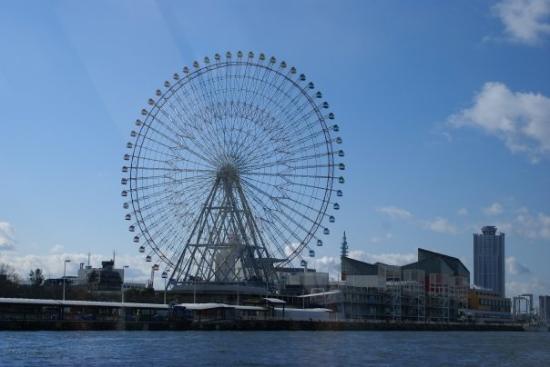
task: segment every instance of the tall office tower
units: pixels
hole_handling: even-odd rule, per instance
[[[546,295],[546,296],[541,295],[540,297],[539,295],[539,315],[541,320],[549,324],[550,324],[550,296]]]
[[[497,228],[494,226],[483,226],[481,234],[473,234],[474,260],[474,283],[476,286],[491,290],[497,293],[502,297],[505,297],[505,234],[501,233],[497,234]]]

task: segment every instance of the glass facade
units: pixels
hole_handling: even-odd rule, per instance
[[[493,226],[486,226],[482,228],[482,234],[473,234],[474,256],[474,284],[479,287],[496,292],[500,297],[505,297],[505,233],[497,233],[497,228]]]

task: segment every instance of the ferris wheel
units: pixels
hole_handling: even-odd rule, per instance
[[[164,84],[148,102],[130,135],[122,169],[125,175],[122,179],[125,215],[133,240],[147,261],[163,268],[163,275],[172,286],[189,282],[275,282],[277,268],[289,265],[305,256],[315,257],[315,246],[323,246],[323,237],[330,233],[326,223],[333,223],[340,205],[336,200],[344,194],[338,186],[344,183],[341,143],[335,118],[322,94],[311,81],[285,62],[263,54],[245,53],[239,51],[194,62]]]

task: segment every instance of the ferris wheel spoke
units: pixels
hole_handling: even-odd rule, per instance
[[[269,126],[266,121],[266,126],[257,127],[254,132],[254,134],[250,134],[246,136],[246,140],[240,145],[239,149],[249,153],[254,151],[258,147],[263,147],[265,151],[271,146],[270,142],[276,142],[275,135],[277,130]],[[271,118],[266,115],[265,120],[269,120]]]
[[[291,122],[295,120],[296,116],[302,112],[304,108],[308,107],[308,101],[298,105],[297,106],[296,102],[300,97],[304,97],[299,93],[297,94],[284,105],[282,103],[282,98],[287,96],[287,100],[291,96],[280,90],[276,90],[277,95],[281,98],[270,100],[270,105],[264,107],[274,107],[275,112],[274,117],[279,120],[287,122],[281,125],[282,128],[292,127]],[[292,108],[293,112],[289,112]],[[291,108],[287,107],[291,106]]]
[[[293,212],[304,219],[313,223],[315,223],[315,221],[285,203],[283,199],[291,200],[296,203],[299,202],[288,197],[287,198],[279,199],[276,197],[270,195],[263,190],[256,186],[252,184],[248,183],[249,186],[258,192],[259,192],[270,198],[279,205],[284,207]],[[280,212],[284,215],[301,229],[305,232],[309,231],[304,227],[298,222],[297,222],[282,210]],[[316,210],[302,203],[299,204],[309,209]]]
[[[299,148],[298,148],[294,150],[287,150],[283,151],[289,156],[293,156],[300,153],[304,150],[308,151],[312,150],[316,151],[325,147],[330,144],[330,142],[324,141],[319,141],[304,147],[303,150]],[[334,155],[334,151],[330,150],[326,152],[329,159],[332,160]]]
[[[274,244],[276,249],[278,250],[280,254],[284,255],[285,253],[284,248],[281,244],[279,239],[272,233],[272,230],[276,230],[276,228],[266,225],[262,225],[262,231],[267,234],[272,243]],[[260,207],[264,208],[263,203],[254,193],[250,193],[252,200],[260,205]],[[273,224],[263,216],[257,214],[257,218],[259,219],[261,223],[266,223]],[[260,212],[256,207],[256,213]],[[262,209],[263,212],[266,212],[266,209]],[[282,238],[284,237],[279,237]]]
[[[340,190],[332,189],[332,184],[329,182],[326,187],[324,186],[318,186],[310,184],[306,184],[292,181],[287,182],[283,184],[278,184],[276,185],[263,181],[248,177],[249,178],[243,178],[241,179],[245,181],[251,180],[263,184],[269,185],[274,187],[278,190],[283,190],[287,191],[286,186],[295,186],[302,187],[310,189],[315,189],[324,192],[328,191],[329,192],[335,192]],[[311,197],[306,194],[304,194],[303,197]],[[326,199],[321,199],[324,200]]]
[[[126,144],[133,151],[123,157],[130,163],[121,169],[128,175],[120,182],[130,186],[121,193],[130,199],[122,206],[132,208],[134,223],[129,230],[139,229],[143,235],[134,240],[148,247],[148,259],[163,262],[166,270],[171,272],[170,285],[193,281],[258,280],[269,282],[270,272],[275,272],[274,265],[265,266],[268,258],[279,258],[278,266],[284,266],[301,257],[301,250],[311,249],[308,242],[316,238],[315,233],[324,219],[335,220],[326,212],[332,193],[343,194],[333,186],[338,171],[346,167],[335,162],[333,144],[340,144],[342,139],[331,136],[332,131],[338,131],[337,125],[326,127],[335,115],[325,112],[328,106],[312,83],[287,64],[262,54],[228,53],[195,62],[180,75],[175,74],[173,82],[165,81],[165,91],[156,90],[156,100],[149,99],[150,109],[143,113],[146,117],[135,124],[142,127],[131,133],[135,142]]]
[[[173,197],[173,201],[171,205],[179,204],[182,209],[189,208],[189,209],[201,207],[198,201],[199,199],[204,196],[204,192],[207,191],[207,186],[203,185],[200,187],[194,187],[190,186],[184,190],[178,190],[171,192]]]
[[[204,126],[205,128],[203,132],[204,136],[200,139],[193,139],[193,143],[197,148],[205,153],[210,159],[214,161],[222,152],[222,147],[223,145],[219,138],[219,134],[216,133],[215,128],[213,122],[217,120],[215,118],[209,122],[204,121]],[[217,144],[213,144],[213,142],[217,142]]]
[[[145,157],[143,156],[135,159],[138,161],[138,159],[140,163],[143,161],[156,163],[159,164],[164,164],[167,162],[166,160],[150,158],[151,157]],[[138,163],[134,164],[128,168],[132,169],[137,166]]]
[[[152,222],[151,225],[147,226],[147,240],[148,240],[154,243],[154,247],[160,250],[164,249],[162,245],[168,243],[168,237],[174,235],[174,233],[167,230],[172,226],[166,219],[168,219],[168,214],[164,214],[159,217],[165,219],[160,225],[156,222]]]
[[[156,239],[157,242],[161,244],[160,248],[166,250],[170,247],[164,244],[168,243],[165,239],[167,235],[172,235],[176,232],[173,231],[173,226],[170,220],[169,213],[167,213],[159,217],[165,220],[156,222],[152,222],[147,228],[148,233],[151,240]],[[191,224],[187,223],[180,228],[186,228]]]
[[[293,181],[292,181],[287,182],[291,185],[296,186],[314,189],[322,190],[332,192],[338,190],[332,189],[330,186],[332,185],[327,184],[327,187],[322,186],[318,186],[311,184],[302,183]]]
[[[159,226],[151,236],[153,238],[159,238],[158,242],[162,244],[166,244],[163,249],[168,253],[170,252],[170,258],[174,258],[173,254],[179,252],[176,250],[174,250],[174,245],[175,246],[183,241],[181,235],[176,231],[169,231],[172,227],[172,223],[170,223],[166,217],[163,224]]]
[[[278,185],[273,185],[264,181],[258,180],[252,180],[255,182],[262,184],[273,186],[277,191],[281,193],[282,198],[290,198],[294,196],[298,196],[307,199],[312,199],[317,200],[322,202],[325,201],[324,195],[322,198],[317,196],[310,192],[299,192],[288,189],[287,185],[277,184]],[[270,195],[266,193],[271,198],[276,199],[277,197]],[[324,189],[323,192],[324,193]]]
[[[291,166],[290,163],[298,162],[302,162],[311,159],[324,158],[322,157],[331,153],[323,153],[321,154],[315,154],[294,158],[290,158],[283,160],[272,161],[262,165],[250,166],[246,166],[243,172],[244,173],[252,172],[257,173],[261,173],[256,170],[266,169],[265,168],[280,166],[284,166],[286,171],[287,169],[294,170],[314,168],[324,168],[330,166],[335,166],[331,163],[313,165]]]
[[[173,179],[169,182],[173,184],[178,183],[183,183],[191,181],[200,180],[209,181],[207,180],[211,177],[207,175],[203,176],[195,176],[178,179]],[[163,187],[167,184],[163,182],[161,183],[156,183],[148,185],[133,188],[132,186],[128,191],[128,192],[132,193],[134,192],[148,190],[156,188]]]
[[[204,94],[201,95],[201,91],[199,91],[195,84],[198,80],[201,74],[199,72],[196,77],[189,83],[189,89],[194,98],[195,104],[202,107],[208,105],[208,103],[204,96]],[[204,109],[199,108],[197,109],[200,113],[204,113]],[[202,119],[205,120],[207,116],[203,115],[202,114]]]
[[[294,148],[299,147],[303,147],[303,144],[309,141],[315,141],[314,138],[318,137],[322,137],[327,133],[323,130],[319,130],[317,131],[312,133],[308,135],[295,140],[291,143],[288,144],[286,148]],[[298,148],[297,151],[301,150]],[[326,140],[324,143],[326,144]]]
[[[283,152],[279,151],[276,148],[275,151],[271,151],[260,149],[255,150],[257,151],[250,152],[248,160],[250,163],[248,164],[258,164],[263,161],[267,159],[271,160],[272,158],[280,159],[279,155],[287,155]]]
[[[183,141],[196,141],[198,136],[203,132],[201,130],[197,131],[194,124],[189,123],[189,119],[183,118],[183,114],[175,105],[171,104],[170,107],[176,116],[172,116],[171,113],[167,112],[165,113],[169,116],[169,120],[176,126],[176,129],[181,132],[176,135],[180,138],[176,146],[177,147],[181,146]],[[182,128],[180,123],[176,121],[180,120],[192,128],[189,129]],[[197,119],[202,119],[202,117],[197,117]]]
[[[188,151],[197,157],[198,157],[207,162],[211,165],[215,165],[215,155],[211,153],[207,147],[201,142],[199,138],[200,134],[205,132],[202,128],[208,125],[204,116],[200,115],[203,113],[200,111],[196,113],[194,119],[203,121],[203,127],[193,124],[192,125],[197,132],[192,134],[188,139],[188,142],[196,146],[194,147],[203,152],[204,153],[199,153],[196,149],[192,149],[190,144],[185,144],[181,143],[177,145],[177,149],[183,149]]]
[[[195,189],[202,189],[205,187],[204,182],[200,181],[198,182],[192,183],[187,186],[185,190],[181,190],[170,191],[170,194],[173,195],[184,198],[187,197],[191,197],[192,193],[197,194]],[[157,191],[147,190],[143,192],[143,194],[135,201],[137,202],[149,200],[162,195],[166,194],[166,187],[162,187],[162,189]]]
[[[172,103],[168,104],[172,111],[178,116],[178,120],[174,119],[174,123],[183,134],[183,136],[189,136],[193,137],[202,131],[202,126],[196,124],[191,116],[195,115],[204,111],[193,112],[197,110],[198,103],[187,103],[188,96],[195,98],[189,94],[184,94],[180,89],[174,92],[174,97],[179,107]],[[199,118],[203,121],[205,120],[205,116],[200,114]]]
[[[202,117],[201,119],[205,127],[212,127],[212,125],[208,122],[214,120],[217,113],[215,99],[211,96],[207,98],[207,96],[203,95],[204,108],[199,111]],[[220,153],[218,146],[213,144],[209,144],[203,145],[203,149],[214,151],[209,155],[215,157]],[[207,129],[209,137],[210,143],[220,137],[216,134],[211,130]],[[208,116],[210,115],[204,113],[204,111],[210,111],[210,107],[209,109],[208,106],[212,106],[213,116]],[[199,75],[199,83],[203,80]],[[206,88],[200,88],[203,90]]]
[[[171,154],[171,150],[162,151],[155,149],[154,149],[147,145],[143,144],[142,143],[139,147],[140,152],[139,159],[141,160],[145,160],[154,162],[163,163],[167,160],[165,159],[155,159],[148,156],[144,156],[144,151],[145,152],[152,155],[156,155],[161,157],[165,157],[169,159],[175,159],[180,158],[175,155]],[[151,141],[150,138],[149,141]],[[152,142],[155,143],[157,142]]]
[[[302,120],[298,120],[294,126],[296,127],[288,132],[292,137],[292,144],[298,144],[302,143],[308,140],[313,140],[317,137],[321,137],[325,135],[327,129],[322,121],[318,119],[312,121]],[[299,124],[299,121],[305,122],[302,125]],[[287,135],[285,138],[289,139]]]
[[[191,136],[187,138],[187,141],[191,142],[195,145],[202,151],[207,154],[202,154],[193,149],[191,149],[190,144],[183,144],[182,141],[177,141],[172,148],[174,151],[181,150],[185,150],[191,153],[197,157],[202,159],[202,160],[211,164],[212,165],[214,161],[214,157],[212,154],[208,154],[208,150],[198,140],[195,136]]]
[[[148,232],[152,233],[150,238],[158,238],[161,234],[166,232],[166,230],[173,227],[172,223],[168,220],[171,214],[173,214],[173,210],[171,210],[161,215],[160,215],[157,221],[152,221],[148,226]],[[181,222],[180,225],[184,228],[188,226],[188,223],[182,224]]]
[[[258,147],[266,146],[270,138],[269,134],[262,134],[261,129],[255,127],[253,133],[249,133],[245,135],[244,139],[236,146],[237,151],[245,154],[249,153]]]
[[[179,204],[183,207],[192,206],[190,203],[184,201],[178,202],[172,201],[174,196],[183,198],[179,200],[190,199],[199,197],[203,193],[199,190],[197,190],[192,194],[187,194],[187,197],[185,194],[179,195],[176,191],[176,193],[168,191],[162,190],[163,191],[158,191],[146,197],[143,197],[137,200],[139,204],[139,210],[143,211],[153,206],[151,204],[164,204],[168,199],[172,199],[169,201],[172,208],[177,204]],[[160,199],[156,198],[161,195],[165,195]],[[190,186],[188,191],[192,190],[192,186]],[[154,199],[153,202],[149,200]],[[140,205],[142,201],[144,204]]]
[[[280,134],[278,130],[272,129],[268,129],[271,131],[266,134],[262,145],[259,145],[264,147],[275,146],[275,151],[283,151],[282,146],[286,145],[291,139]],[[253,159],[264,158],[266,157],[266,153],[270,151],[269,149],[264,149],[257,153]],[[271,155],[274,152],[271,150]]]
[[[151,171],[172,172],[181,173],[185,172],[194,173],[200,172],[201,173],[213,173],[217,172],[213,169],[207,169],[187,168],[183,168],[161,167],[134,166],[135,169],[141,171]],[[149,178],[166,178],[166,176],[141,176],[135,177],[132,179]]]
[[[262,147],[268,142],[263,141],[259,141],[253,146],[248,147],[240,149],[239,154],[240,156],[247,157],[246,161],[252,162],[256,161],[262,157],[273,156],[273,151],[270,152],[266,149]]]
[[[147,221],[159,215],[162,216],[169,213],[177,209],[171,208],[167,208],[163,206],[161,206],[151,210],[147,210],[142,212],[140,209],[136,210],[136,214],[138,214],[141,222]],[[154,223],[152,220],[150,224]]]
[[[327,163],[314,164],[298,166],[293,166],[288,163],[300,161],[295,159],[296,160],[289,160],[273,162],[272,164],[268,164],[258,167],[254,167],[254,170],[247,169],[243,173],[247,174],[252,173],[261,174],[262,172],[257,170],[265,168],[282,166],[280,167],[285,169],[281,171],[289,171],[306,170],[314,168],[321,168],[332,167],[336,164],[327,162]],[[320,158],[320,156],[313,156],[316,158]]]
[[[268,235],[279,251],[279,253],[283,254],[285,253],[284,249],[276,238],[271,231],[272,229],[278,232],[279,236],[283,239],[282,232],[278,231],[278,228],[274,226],[266,226],[262,229],[268,233]],[[276,209],[269,209],[261,199],[254,193],[250,191],[250,195],[252,200],[259,204],[263,211],[266,215]],[[274,223],[262,216],[257,217],[264,223],[274,224]],[[258,212],[258,210],[255,211]]]
[[[156,144],[163,147],[168,151],[171,147],[171,146],[167,144],[148,135],[144,140],[145,142],[145,139],[149,142]],[[134,157],[138,157],[140,158],[143,157],[139,154],[137,154],[141,148],[143,144],[143,141],[141,145],[136,145],[134,148]]]
[[[147,121],[143,123],[148,127],[148,130],[152,130],[156,135],[160,136],[166,140],[166,141],[171,143],[174,145],[178,145],[179,143],[177,140],[156,128],[155,128],[153,123],[151,123],[147,122]],[[164,121],[155,115],[149,115],[151,120],[158,123],[167,129],[173,131]],[[171,145],[166,144],[159,141],[155,141],[158,143],[166,147],[171,147]],[[182,135],[181,134],[175,133],[173,134],[178,137]]]
[[[328,179],[332,179],[336,177],[332,175],[328,175],[306,174],[302,174],[280,173],[272,173],[264,172],[260,173],[250,172],[246,174],[248,175],[246,176],[273,176],[287,178],[313,178]]]
[[[295,231],[288,226],[287,221],[284,220],[277,215],[277,213],[280,213],[284,215],[284,212],[275,211],[270,213],[271,216],[275,221],[276,222],[280,224],[282,228],[283,228],[301,245],[303,240],[304,240],[303,237],[299,236]]]
[[[178,110],[174,108],[173,104],[168,105],[176,115],[175,118],[170,111],[164,108],[157,107],[157,113],[152,116],[153,120],[157,122],[165,129],[174,136],[180,138],[187,139],[191,139],[193,136],[192,132],[181,128],[181,126],[177,123],[178,119],[176,117],[180,118],[182,115]],[[168,120],[161,119],[158,115],[159,113]]]
[[[158,198],[154,199],[156,200],[149,201],[149,198],[147,201],[143,200],[143,205],[140,204],[139,211],[142,213],[159,204],[162,204],[165,200],[169,199],[169,195],[165,195],[165,196]]]
[[[282,129],[292,129],[293,125],[289,122],[294,121],[296,116],[299,112],[299,110],[293,114],[289,114],[287,108],[281,104],[282,102],[282,98],[286,97],[290,97],[278,88],[276,92],[279,98],[273,99],[269,99],[269,103],[263,108],[267,108],[273,105],[275,112],[273,118],[279,121],[290,121],[287,123],[282,123],[280,127]],[[293,98],[289,103],[293,103],[293,100],[300,97],[300,94]]]
[[[306,204],[303,202],[294,199],[290,197],[286,199],[293,202],[297,205],[310,210],[314,213],[318,213],[319,209]],[[316,220],[312,219],[309,217],[305,216],[295,209],[286,204],[281,204],[286,207],[290,210],[294,212],[298,215],[301,216],[308,221],[314,224],[316,223]],[[322,213],[323,218],[324,217],[330,217],[330,215],[325,212],[326,213]]]
[[[285,192],[291,195],[288,196],[296,195],[304,198],[305,199],[312,199],[318,201],[323,202],[325,201],[324,192],[326,191],[316,190],[316,192],[318,191],[323,193],[323,197],[318,197],[310,192],[301,191],[301,192],[289,189],[289,187],[285,185],[281,185],[276,187],[280,190],[286,191]]]

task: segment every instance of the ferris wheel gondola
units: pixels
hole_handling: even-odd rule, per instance
[[[332,122],[336,118],[314,83],[285,62],[262,54],[239,52],[235,53],[215,54],[213,58],[205,57],[202,63],[196,61],[163,83],[164,87],[156,91],[130,133],[132,140],[125,145],[129,152],[124,155],[122,196],[131,198],[122,207],[131,211],[124,218],[130,222],[129,232],[140,231],[132,239],[146,255],[146,261],[160,260],[170,272],[170,285],[192,281],[226,281],[257,280],[269,282],[274,268],[290,265],[305,249],[312,258],[316,254],[309,244],[324,245],[321,237],[331,233],[323,222],[334,223],[336,218],[331,212],[340,210],[340,204],[332,199],[342,197],[342,190],[334,187],[344,183],[345,164],[334,160],[344,156],[343,149],[334,150],[334,145],[342,144],[342,139],[335,135],[341,128]]]

